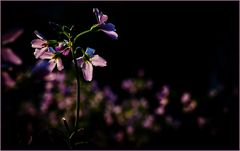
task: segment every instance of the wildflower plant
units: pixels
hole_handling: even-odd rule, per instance
[[[114,39],[118,39],[118,35],[116,32],[115,26],[111,23],[107,23],[108,16],[104,14],[98,9],[94,7],[93,12],[97,19],[97,23],[92,26],[87,30],[77,34],[73,33],[74,26],[68,27],[64,25],[61,25],[50,22],[51,25],[57,26],[58,33],[62,34],[64,38],[59,40],[52,39],[50,40],[46,38],[41,34],[37,31],[34,32],[37,38],[31,41],[32,48],[35,48],[34,55],[36,59],[48,60],[48,68],[49,72],[53,72],[56,67],[60,71],[64,70],[64,65],[63,58],[67,56],[71,55],[72,61],[74,65],[75,71],[75,75],[77,82],[77,89],[76,112],[76,117],[74,126],[73,130],[70,130],[68,124],[67,120],[64,116],[62,119],[66,128],[68,132],[68,143],[72,144],[71,139],[82,129],[79,128],[80,108],[80,76],[81,78],[80,69],[81,67],[83,78],[87,81],[92,81],[93,77],[93,66],[105,67],[107,65],[107,61],[95,53],[95,49],[88,47],[84,50],[85,49],[78,45],[81,37],[86,35],[91,32],[96,32],[101,31],[105,33]]]

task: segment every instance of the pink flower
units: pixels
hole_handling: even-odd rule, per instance
[[[116,39],[118,38],[118,34],[116,32],[115,25],[114,25],[111,23],[106,23],[107,19],[108,21],[108,16],[104,14],[96,8],[94,8],[93,11],[95,13],[97,20],[99,26],[101,31],[102,31],[111,37],[111,38]]]
[[[93,66],[98,66],[103,67],[107,65],[107,63],[103,58],[98,55],[94,55],[95,50],[91,48],[87,48],[84,55],[81,57],[77,58],[77,62],[80,67],[82,68],[83,76],[86,81],[91,81],[93,76]]]
[[[1,56],[4,61],[7,61],[12,63],[16,65],[20,65],[22,64],[22,60],[13,52],[11,48],[7,47],[4,47],[8,44],[13,42],[23,33],[23,29],[21,29],[17,28],[17,29],[12,30],[2,35],[2,47]]]
[[[34,31],[34,32],[39,39],[36,39],[32,40],[31,45],[32,43],[32,48],[35,48],[35,50],[34,54],[36,58],[38,58],[42,55],[47,51],[49,47],[48,46],[48,41],[46,40],[45,39],[38,31]]]
[[[15,86],[16,82],[16,81],[13,80],[8,73],[9,72],[2,72],[2,75],[3,81],[6,87],[7,86],[8,88],[12,88]]]
[[[69,47],[65,47],[66,44],[62,42],[58,43],[58,44],[55,48],[57,52],[61,52],[64,56],[67,56],[69,53],[70,52],[70,48]]]
[[[49,47],[50,51],[49,52],[45,52],[39,57],[42,59],[50,59],[49,64],[49,68],[48,66],[49,71],[51,71],[52,72],[56,65],[57,67],[57,68],[60,72],[63,68],[64,70],[64,68],[61,58],[59,56],[60,54],[55,51],[52,47]]]

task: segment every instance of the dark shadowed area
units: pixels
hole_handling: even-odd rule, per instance
[[[89,144],[78,147],[88,149],[201,149],[239,149],[239,143],[239,54],[239,3],[235,1],[229,2],[132,2],[69,2],[65,1],[59,2],[51,2],[1,2],[1,33],[4,34],[13,29],[19,28],[23,29],[23,33],[15,42],[8,45],[23,60],[21,66],[13,66],[13,70],[9,70],[17,82],[17,87],[12,89],[6,88],[2,74],[1,111],[2,116],[1,127],[2,149],[66,149],[68,145],[63,145],[62,141],[52,141],[57,137],[50,138],[43,123],[40,119],[46,116],[46,112],[37,116],[27,114],[22,107],[24,103],[33,102],[37,112],[40,105],[38,100],[43,96],[45,83],[35,77],[25,78],[24,73],[31,72],[37,61],[33,54],[34,50],[31,46],[31,41],[36,38],[33,31],[37,30],[50,40],[57,36],[47,22],[51,21],[68,26],[74,25],[74,31],[79,32],[86,30],[96,23],[96,18],[92,12],[92,8],[99,8],[103,13],[108,15],[108,21],[114,24],[119,36],[118,40],[113,40],[102,32],[92,33],[78,41],[82,48],[89,47],[96,49],[96,52],[107,60],[107,68],[95,68],[93,77],[99,86],[99,90],[106,92],[106,86],[118,96],[115,104],[123,108],[126,119],[133,109],[124,108],[129,105],[124,102],[146,98],[149,108],[142,114],[146,122],[153,116],[155,124],[150,130],[146,125],[142,127],[132,123],[121,124],[120,115],[112,111],[117,122],[107,125],[101,115],[106,115],[106,110],[97,111],[89,109],[89,116],[85,117],[86,134]],[[147,85],[147,80],[152,81],[151,90],[132,92],[122,83],[127,80],[143,79],[143,87]],[[171,92],[166,97],[169,103],[164,113],[155,111],[158,105],[163,99],[156,98],[156,94],[166,86]],[[182,109],[186,104],[181,104],[182,96],[186,92],[191,94],[192,105],[195,110]],[[86,85],[86,97],[91,98],[98,94],[89,92]],[[70,66],[66,59],[66,71],[70,73]],[[55,114],[59,121],[64,112]],[[52,106],[48,112],[55,112]],[[131,125],[136,133],[131,133]],[[6,70],[2,64],[2,72]],[[144,72],[143,77],[140,71]]]

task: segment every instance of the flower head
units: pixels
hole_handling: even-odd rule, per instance
[[[62,61],[60,57],[60,53],[55,51],[52,47],[49,47],[49,50],[51,51],[45,52],[39,57],[42,59],[50,59],[49,64],[49,68],[48,66],[49,71],[53,71],[53,70],[57,64],[57,68],[60,72],[63,68],[64,70],[64,67]]]
[[[107,63],[103,58],[98,55],[94,55],[95,51],[95,50],[91,48],[87,48],[84,55],[81,57],[77,58],[77,62],[80,67],[82,68],[83,76],[85,80],[90,81],[92,80],[93,72],[93,66],[98,66],[103,67],[107,65]]]
[[[56,45],[55,49],[57,52],[61,52],[64,56],[67,56],[69,54],[70,50],[70,48],[68,47],[66,47],[67,41],[63,42],[59,42],[57,46]]]
[[[40,39],[35,39],[31,42],[32,46],[32,48],[35,48],[35,50],[34,54],[36,58],[38,58],[42,55],[47,51],[49,47],[48,46],[48,42],[38,31],[34,31],[35,35]]]
[[[95,13],[97,20],[99,26],[101,31],[102,31],[114,39],[117,39],[118,38],[118,34],[116,32],[115,25],[114,25],[111,23],[106,23],[107,19],[108,21],[108,16],[104,14],[96,8],[93,8],[93,12]]]

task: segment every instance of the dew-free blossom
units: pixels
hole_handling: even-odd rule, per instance
[[[93,12],[95,13],[97,20],[99,26],[101,31],[102,31],[111,37],[111,38],[116,39],[118,38],[118,34],[116,32],[115,25],[111,23],[106,23],[107,19],[108,21],[108,16],[104,14],[96,8],[93,8]]]
[[[34,55],[36,59],[40,57],[42,55],[47,51],[48,51],[48,42],[38,31],[34,31],[35,35],[39,38],[37,39],[32,40],[31,45],[32,43],[32,48],[36,48],[35,49]]]
[[[49,64],[49,68],[48,66],[49,71],[54,71],[52,70],[56,67],[54,66],[57,66],[57,68],[60,72],[63,68],[64,70],[64,67],[62,61],[60,57],[60,53],[55,51],[52,47],[49,47],[49,50],[51,51],[45,52],[39,57],[42,59],[50,59]]]
[[[81,57],[77,58],[77,62],[80,67],[82,68],[83,76],[86,81],[91,81],[93,76],[93,66],[98,66],[103,67],[107,65],[107,63],[103,58],[98,55],[94,55],[95,51],[94,49],[88,47],[85,52],[85,54]]]
[[[63,42],[59,42],[57,46],[56,45],[55,49],[57,52],[61,52],[64,56],[67,56],[69,54],[70,50],[70,48],[69,47],[65,47],[67,43],[67,41]]]

